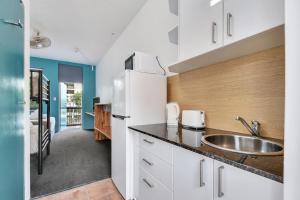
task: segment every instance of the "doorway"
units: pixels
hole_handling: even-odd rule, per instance
[[[82,83],[61,82],[60,85],[60,129],[63,130],[67,128],[81,127],[82,125]]]

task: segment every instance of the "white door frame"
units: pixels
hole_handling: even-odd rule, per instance
[[[300,7],[300,0],[285,0],[285,13],[286,17],[285,28],[285,45],[286,51],[285,82],[286,80],[285,90],[286,94],[285,99],[285,143],[284,170],[284,200],[295,200],[299,199],[299,190],[300,170],[299,172],[300,159],[299,155],[300,149],[300,138],[299,129],[300,119],[299,115],[300,111],[300,92],[299,88],[300,82],[299,75],[300,77],[300,60],[299,56],[300,46],[300,37],[299,39],[300,32],[299,21],[300,15],[299,11]]]
[[[25,101],[24,108],[24,198],[25,200],[29,200],[31,198],[30,189],[30,121],[29,117],[30,107],[30,92],[29,83],[30,77],[29,79],[30,74],[29,69],[30,71],[30,4],[29,0],[22,0],[24,7],[24,85],[24,103]]]

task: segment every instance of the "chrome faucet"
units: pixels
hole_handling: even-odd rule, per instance
[[[251,121],[252,127],[241,117],[239,116],[237,116],[236,119],[237,120],[241,122],[253,136],[258,137],[260,136],[260,124],[259,122],[255,120]]]

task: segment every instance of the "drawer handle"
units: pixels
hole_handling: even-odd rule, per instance
[[[150,166],[153,166],[154,164],[146,159],[145,158],[141,159],[147,164]]]
[[[212,25],[212,43],[215,44],[217,43],[216,36],[216,32],[217,26],[216,22],[213,22]]]
[[[227,13],[227,35],[230,37],[234,36],[233,35],[231,30],[232,24],[233,15],[231,13]]]
[[[155,186],[149,182],[146,178],[143,178],[143,181],[149,188],[153,188]]]
[[[224,166],[220,166],[218,169],[218,197],[220,198],[224,196],[224,194],[222,190],[223,190],[222,187],[222,171],[224,168]]]
[[[155,143],[146,139],[143,140],[143,141],[149,144],[153,144]]]
[[[204,181],[203,180],[203,164],[205,161],[203,158],[200,162],[200,187],[204,187],[205,185]]]

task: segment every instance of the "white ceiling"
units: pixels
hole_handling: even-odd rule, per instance
[[[39,30],[41,35],[49,37],[51,39],[52,43],[51,47],[45,49],[31,50],[31,56],[67,61],[90,64],[96,65],[131,20],[144,4],[148,0],[30,0],[31,6],[31,35],[35,34],[35,31]],[[75,53],[75,48],[79,48],[80,52]]]

